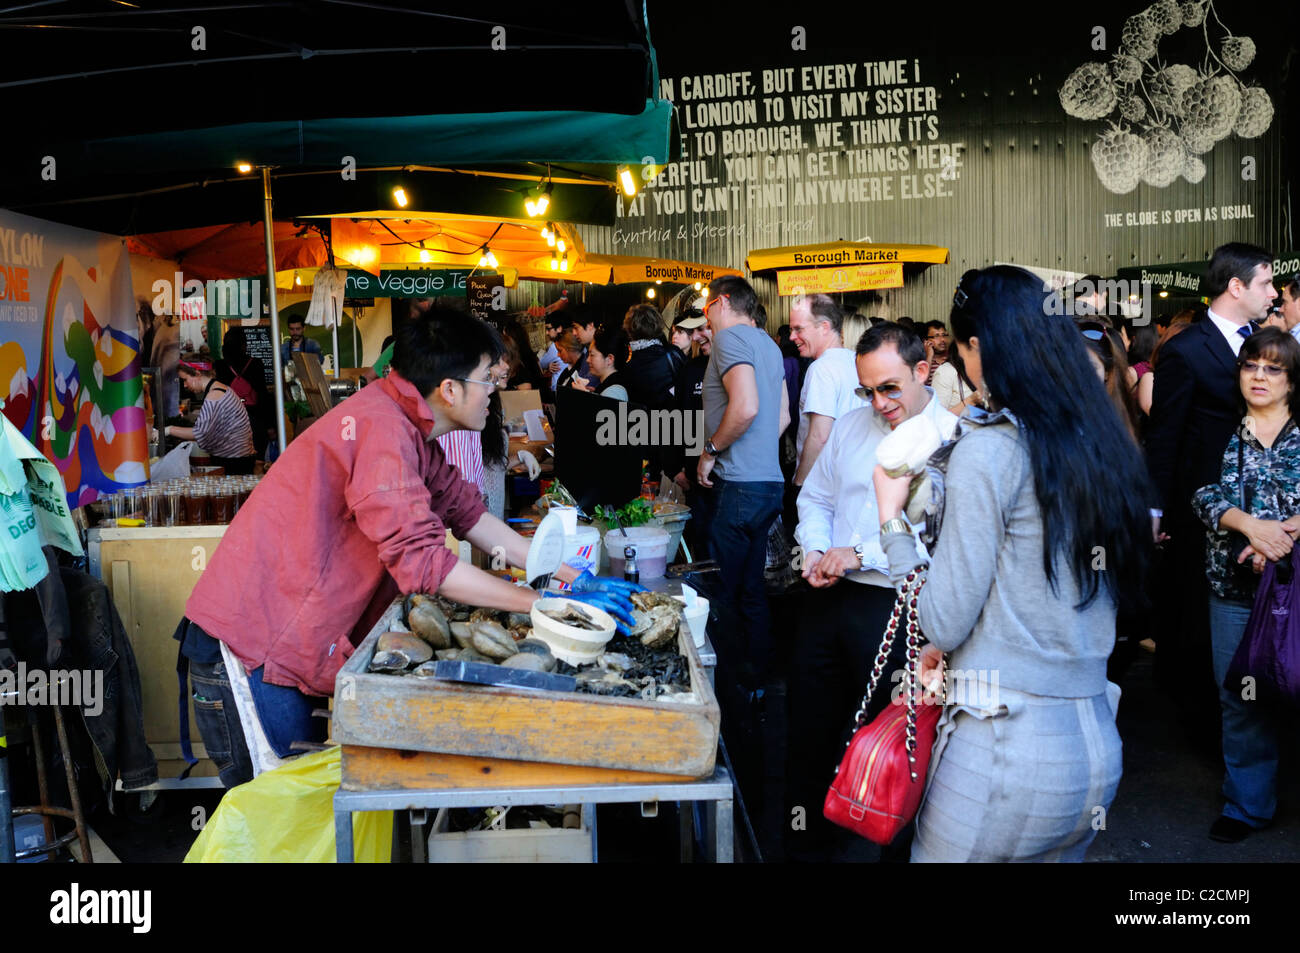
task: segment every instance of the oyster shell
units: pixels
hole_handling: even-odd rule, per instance
[[[504,660],[516,654],[518,650],[515,641],[508,631],[495,621],[479,621],[471,624],[471,645],[477,651],[493,659]]]
[[[442,649],[451,646],[449,624],[446,615],[434,598],[424,594],[417,593],[407,597],[405,601],[405,614],[407,627],[435,649]]]
[[[541,656],[527,652],[520,652],[508,658],[501,662],[501,667],[531,671],[544,672],[548,670],[545,661]]]
[[[376,652],[369,666],[369,671],[391,673],[402,672],[410,664],[408,658],[399,652],[391,651]]]
[[[427,642],[410,633],[397,631],[388,631],[379,637],[376,647],[376,654],[393,652],[404,656],[409,664],[420,664],[433,657],[433,650]]]

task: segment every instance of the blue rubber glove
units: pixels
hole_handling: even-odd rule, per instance
[[[587,592],[607,592],[625,598],[636,592],[647,591],[646,587],[636,583],[611,577],[603,577],[593,576],[588,570],[584,570],[571,584],[572,591],[580,593]]]
[[[565,598],[601,609],[615,619],[617,632],[626,636],[630,634],[630,630],[635,623],[627,597],[621,597],[613,593],[599,592],[557,592],[548,590],[542,593],[542,597]]]

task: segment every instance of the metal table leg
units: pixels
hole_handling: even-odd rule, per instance
[[[352,863],[354,859],[352,814],[345,803],[339,804],[344,797],[342,791],[335,794],[334,807],[336,846],[336,863]]]
[[[714,838],[714,863],[734,863],[734,837],[733,804],[732,799],[728,798],[712,802],[712,807],[710,812],[713,816]]]

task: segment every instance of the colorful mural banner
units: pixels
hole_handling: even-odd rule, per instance
[[[139,357],[140,334],[133,297],[128,254],[123,239],[35,219],[0,208],[0,398],[5,416],[58,468],[66,487],[69,508],[84,505],[98,496],[146,481],[147,436]]]

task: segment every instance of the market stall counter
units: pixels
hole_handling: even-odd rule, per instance
[[[351,859],[350,815],[352,811],[550,803],[584,803],[682,801],[708,803],[706,826],[719,861],[732,859],[732,781],[726,769],[716,765],[720,716],[714,690],[688,628],[680,626],[674,643],[689,672],[689,699],[679,701],[531,689],[500,684],[468,684],[439,677],[399,677],[373,671],[380,638],[402,627],[403,603],[395,601],[337,676],[332,735],[342,746],[342,781],[335,801],[338,859]]]

